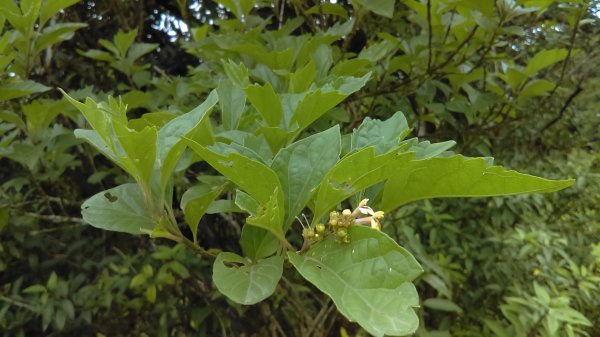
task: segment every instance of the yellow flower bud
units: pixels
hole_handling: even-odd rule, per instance
[[[315,228],[317,233],[323,235],[325,233],[326,229],[324,224],[320,223],[315,226]]]

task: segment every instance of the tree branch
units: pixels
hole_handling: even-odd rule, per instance
[[[431,0],[427,0],[427,12],[428,34],[428,56],[427,73],[430,74],[432,69],[432,56],[433,58],[432,51],[432,33],[431,12]]]
[[[571,104],[575,97],[579,95],[583,90],[583,89],[579,84],[577,87],[571,94],[567,99],[560,110],[558,115],[545,125],[540,131],[541,132],[542,132],[549,128],[563,118],[565,112],[569,105]]]

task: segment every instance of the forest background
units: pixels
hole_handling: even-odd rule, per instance
[[[58,91],[60,87],[77,100],[107,101],[109,95],[121,97],[133,126],[160,124],[203,103],[211,90],[233,83],[232,65],[244,65],[254,83],[293,82],[299,92],[326,75],[363,77],[370,73],[364,85],[312,124],[305,134],[314,134],[337,124],[349,133],[367,117],[385,120],[402,110],[415,136],[432,142],[454,140],[456,151],[468,156],[493,157],[505,167],[548,178],[577,178],[575,185],[558,193],[470,199],[432,199],[409,204],[384,217],[383,230],[413,254],[425,271],[415,282],[421,302],[418,337],[473,336],[600,336],[600,216],[599,141],[600,107],[600,1],[502,0],[253,1],[249,0],[189,1],[0,0],[0,332],[5,336],[366,336],[366,332],[339,313],[330,299],[289,269],[272,297],[253,306],[238,305],[222,295],[211,280],[213,260],[172,241],[99,230],[85,224],[81,217],[81,204],[94,194],[129,180],[127,175],[72,132],[87,125],[81,113]],[[239,232],[245,218],[224,202],[213,202],[200,222],[198,240],[201,246],[240,251]],[[212,169],[188,155],[176,174],[175,194],[179,196]],[[286,49],[291,41],[313,59],[311,67],[296,68]],[[236,109],[220,104],[220,110]]]

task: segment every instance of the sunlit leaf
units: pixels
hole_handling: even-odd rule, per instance
[[[81,208],[84,221],[95,227],[106,230],[130,233],[131,234],[142,234],[154,228],[155,224],[148,210],[142,193],[138,185],[129,183],[104,191],[100,192],[84,202]]]
[[[492,196],[531,193],[546,193],[561,190],[573,184],[575,180],[549,180],[505,169],[500,166],[489,166],[486,158],[466,158],[460,155],[444,158],[437,157],[424,160],[416,160],[398,170],[385,184],[382,203],[382,209],[388,211],[412,201],[431,198]]]

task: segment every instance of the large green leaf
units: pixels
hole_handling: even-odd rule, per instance
[[[415,160],[399,169],[385,184],[382,203],[382,210],[388,211],[412,201],[431,198],[448,197],[467,197],[490,196],[530,193],[546,193],[561,190],[573,184],[575,180],[550,180],[529,175],[506,169],[500,166],[489,166],[486,158],[466,158],[460,155],[450,157],[443,158],[437,157],[424,160]]]
[[[240,154],[230,147],[220,143],[218,149],[226,154],[217,152],[199,144],[193,140],[185,139],[190,148],[194,151],[214,168],[246,192],[260,204],[259,208],[256,215],[250,217],[247,221],[251,224],[269,230],[280,240],[285,241],[284,232],[282,228],[282,222],[284,215],[284,198],[281,185],[278,176],[271,168],[260,162]],[[212,149],[217,149],[214,145]]]
[[[376,155],[374,147],[370,146],[362,149],[345,157],[337,163],[329,172],[319,187],[314,213],[316,222],[317,221],[340,202],[362,190],[374,185],[386,179],[398,169],[410,161],[413,157],[415,153],[400,153],[393,151],[380,155]]]
[[[419,321],[413,308],[419,305],[418,295],[412,281],[423,271],[414,257],[384,233],[367,227],[353,226],[349,230],[351,242],[347,244],[340,244],[330,237],[314,245],[304,255],[288,252],[289,259],[302,276],[332,298],[339,311],[351,321],[355,321],[375,337],[384,335],[400,336],[410,335],[417,329]]]
[[[271,166],[278,176],[283,188],[286,213],[285,226],[288,226],[304,207],[331,167],[338,161],[341,148],[341,140],[339,126],[335,126],[329,129],[296,142],[280,151],[275,157]]]
[[[159,130],[157,141],[157,150],[158,164],[161,170],[161,191],[165,187],[177,163],[185,148],[185,144],[181,137],[190,137],[202,124],[218,101],[217,91],[213,90],[206,99],[205,101],[191,111],[171,120]]]
[[[192,140],[183,138],[186,144],[204,160],[223,175],[239,186],[259,202],[264,205],[270,200],[275,190],[282,191],[278,176],[271,168],[260,162],[249,158],[234,151],[223,154],[215,151]],[[283,197],[280,204],[283,204]]]
[[[249,305],[255,304],[267,298],[273,293],[282,274],[283,270],[283,258],[280,256],[273,256],[265,259],[252,262],[236,254],[229,252],[222,252],[217,257],[213,266],[213,280],[218,290],[232,300],[240,304]]]
[[[107,230],[137,234],[142,234],[153,229],[155,225],[145,203],[143,194],[137,184],[128,183],[99,193],[93,196],[82,204],[82,214],[84,221],[95,227]]]

